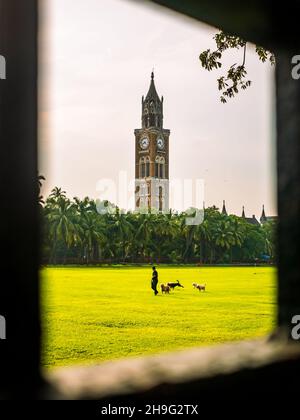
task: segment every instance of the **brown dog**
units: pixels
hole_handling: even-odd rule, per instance
[[[200,284],[194,283],[192,284],[194,288],[199,290],[199,292],[201,291],[205,291],[206,289],[206,284],[202,284],[202,285]]]
[[[162,284],[161,285],[161,289],[162,293],[169,294],[170,290],[170,286]]]

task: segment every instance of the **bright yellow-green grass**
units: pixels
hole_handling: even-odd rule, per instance
[[[156,298],[150,288],[151,267],[67,268],[45,268],[42,273],[42,316],[44,336],[43,355],[43,365],[49,367],[88,363],[130,356],[149,354],[195,346],[201,346],[246,339],[265,335],[270,332],[275,325],[276,313],[276,272],[274,268],[254,267],[232,268],[158,267],[160,283],[179,279],[185,288],[175,290],[168,295],[159,294]],[[192,287],[193,282],[206,283],[206,292],[199,292]]]

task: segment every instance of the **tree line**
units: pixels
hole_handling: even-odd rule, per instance
[[[63,190],[55,187],[45,201],[39,196],[40,209],[43,229],[42,242],[42,256],[44,264],[68,264],[135,263],[196,263],[205,264],[228,263],[249,263],[266,260],[270,262],[274,261],[275,253],[274,240],[275,222],[268,222],[260,226],[252,225],[242,218],[234,215],[224,215],[215,206],[204,209],[204,219],[202,223],[197,225],[190,225],[186,223],[186,217],[192,214],[185,212],[178,213],[171,211],[167,214],[149,212],[145,213],[125,212],[108,202],[102,202],[101,211],[96,201],[89,198],[80,199],[76,197],[69,199]]]

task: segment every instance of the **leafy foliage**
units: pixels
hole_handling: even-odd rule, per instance
[[[274,236],[275,224],[270,222],[260,226],[249,224],[245,219],[232,215],[228,216],[220,213],[216,206],[205,209],[203,224],[195,225],[186,224],[187,212],[177,213],[171,211],[167,214],[151,213],[142,214],[133,212],[125,212],[107,202],[110,211],[98,213],[98,203],[86,197],[82,200],[76,197],[71,201],[60,188],[54,188],[42,208],[42,215],[44,223],[44,236],[43,241],[44,261],[53,264],[71,262],[81,264],[108,262],[118,263],[131,262],[166,262],[187,263],[191,262],[208,263],[239,262],[250,262],[261,258],[264,254],[274,258]]]
[[[247,71],[245,66],[246,58],[246,52],[247,42],[240,37],[229,35],[221,31],[214,36],[216,44],[216,50],[212,51],[208,49],[202,52],[199,57],[202,67],[209,71],[216,69],[220,69],[222,66],[222,56],[225,51],[229,49],[237,49],[235,50],[243,49],[243,56],[242,63],[238,65],[237,63],[230,66],[225,75],[224,75],[217,79],[218,86],[218,90],[222,91],[220,99],[222,103],[226,103],[228,98],[234,97],[239,91],[239,89],[246,90],[251,84],[251,80],[247,80]],[[269,61],[273,66],[275,63],[275,58],[274,54],[266,50],[260,46],[256,46],[256,52],[259,59],[263,62]]]

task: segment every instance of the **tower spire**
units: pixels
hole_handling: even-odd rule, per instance
[[[135,138],[135,206],[136,210],[145,209],[149,210],[154,209],[160,212],[169,211],[169,142],[170,130],[163,128],[163,100],[158,97],[154,82],[154,69],[152,69],[148,91],[145,97],[142,97],[142,110],[141,127],[134,130]]]
[[[154,79],[154,69],[152,69],[151,76],[150,85],[146,97],[142,101],[142,127],[145,128],[156,127],[154,128],[163,129],[163,98],[160,99],[156,90]]]
[[[262,207],[262,213],[260,218],[260,222],[262,223],[266,221],[267,219],[265,213],[264,204]]]
[[[225,204],[225,200],[223,200],[222,214],[227,215],[227,212]]]
[[[146,101],[151,99],[152,100],[156,101],[160,101],[159,97],[157,93],[154,81],[154,71],[152,71],[151,74],[151,79],[149,89],[145,99]]]
[[[240,217],[245,218],[245,216],[244,205],[242,208],[242,216]]]

